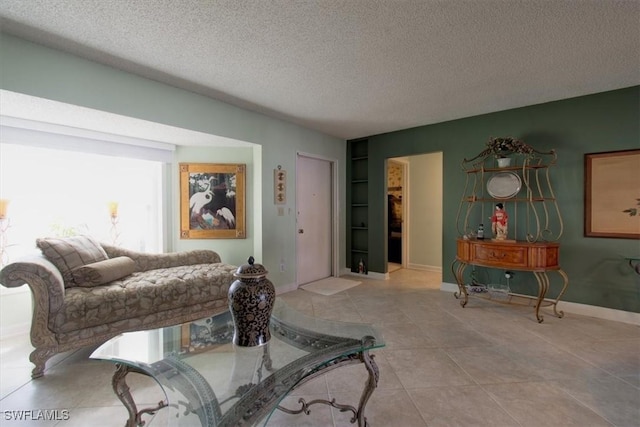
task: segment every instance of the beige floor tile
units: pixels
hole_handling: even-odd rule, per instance
[[[55,427],[85,427],[89,426],[98,427],[125,425],[128,415],[126,409],[121,405],[117,406],[108,406],[75,408],[71,409],[69,420],[59,422]],[[143,417],[144,421],[152,417]]]
[[[607,340],[622,339],[640,338],[640,326],[631,324],[606,320],[583,316],[568,316],[564,319],[569,324],[595,339]]]
[[[629,375],[620,375],[619,378],[629,384],[639,389],[640,389],[640,368],[637,374]]]
[[[552,382],[556,387],[565,391],[578,401],[592,410],[608,421],[617,426],[637,426],[640,421],[640,389],[631,385],[624,381],[613,377],[604,378],[583,378],[565,381],[556,381]]]
[[[298,387],[288,394],[291,396],[298,396],[321,395],[328,395],[328,388],[326,379],[326,375],[321,375],[318,377],[314,378]]]
[[[410,321],[419,324],[431,323],[432,322],[446,323],[454,325],[457,324],[463,324],[454,316],[450,315],[448,311],[445,309],[433,304],[417,303],[415,302],[404,304],[397,302],[397,304],[405,315],[409,318]]]
[[[606,420],[586,406],[577,401],[569,394],[546,382],[519,383],[482,386],[500,406],[523,427],[556,426],[587,426],[591,427],[606,426],[612,426]]]
[[[602,369],[614,375],[636,375],[640,373],[640,338],[625,339],[627,340],[620,339],[592,341],[574,345],[568,352],[588,362],[598,366]]]
[[[364,412],[372,427],[479,426],[599,426],[636,427],[640,405],[640,326],[568,314],[562,319],[555,318],[548,308],[542,310],[546,321],[537,323],[532,307],[515,306],[473,299],[463,309],[451,293],[440,291],[441,274],[400,269],[390,274],[391,280],[375,280],[360,276],[344,276],[363,283],[331,297],[300,290],[278,296],[307,315],[342,321],[360,322],[364,319],[379,323],[388,347],[373,351],[380,375],[380,381]],[[69,410],[70,419],[65,421],[0,421],[1,427],[68,427],[79,426],[114,427],[123,426],[128,414],[111,389],[112,363],[88,359],[93,347],[57,355],[48,362],[45,377],[35,380],[30,380],[31,364],[27,358],[32,349],[27,336],[3,337],[0,341],[0,410]],[[331,371],[296,389],[285,400],[291,408],[299,407],[298,399],[335,398],[356,407],[368,376],[363,366],[356,364]],[[269,423],[270,427],[303,426],[315,427],[352,426],[350,413],[319,404],[311,406],[311,415],[287,415],[277,411]],[[154,406],[163,395],[154,380],[133,374],[127,380],[140,407]],[[144,417],[149,427],[172,427],[176,425],[175,412],[167,409]]]
[[[369,375],[363,364],[356,364],[355,365],[345,366],[331,371],[325,375],[329,392],[332,393],[343,392],[347,392],[355,396],[360,396],[369,380]],[[384,356],[377,351],[373,353],[375,362],[378,367],[379,373],[379,378],[376,390],[399,389],[403,388],[402,384],[389,364]]]
[[[455,325],[454,329],[450,323],[425,323],[420,326],[423,331],[431,341],[441,348],[479,346],[490,346],[492,342],[487,339],[481,334],[466,325]]]
[[[32,367],[8,367],[6,368],[2,367],[2,376],[0,379],[0,399],[3,399],[21,387],[30,382]]]
[[[535,372],[539,375],[548,380],[570,379],[586,377],[602,377],[608,375],[606,371],[596,364],[591,363],[564,350],[548,344],[542,344],[544,345],[524,347],[524,346],[512,347],[514,353],[518,353],[518,358],[521,363],[526,364]]]
[[[407,322],[405,323],[390,323],[382,325],[379,328],[383,335],[386,346],[386,349],[393,350],[417,348],[433,348],[438,346],[422,329],[412,322]]]
[[[2,411],[2,419],[0,425],[12,427],[52,427],[68,421],[62,421],[66,416],[61,412],[55,413],[54,411],[49,413],[53,415],[47,415],[44,408],[41,413],[40,410],[24,411],[16,411],[12,410],[8,412]]]
[[[356,308],[360,316],[362,322],[371,323],[378,325],[383,325],[393,323],[406,323],[412,320],[396,307],[384,307],[368,306],[364,305]]]
[[[448,356],[462,369],[474,379],[477,384],[489,384],[515,382],[530,381],[540,381],[543,379],[531,365],[522,362],[518,353],[512,351],[508,348],[496,346],[489,347],[472,347],[450,348],[444,349]]]
[[[325,404],[313,404],[308,407],[309,413],[308,415],[303,412],[298,414],[289,414],[277,409],[272,413],[266,424],[267,427],[324,427],[333,425],[333,417],[331,411],[331,407]],[[288,396],[283,399],[281,406],[290,410],[299,411],[302,407],[299,396]],[[319,395],[309,395],[304,397],[305,402],[309,403],[317,399],[329,401],[329,394],[321,394]]]
[[[87,392],[88,387],[87,383],[83,388],[78,387],[78,382],[74,380],[79,376],[74,372],[67,371],[65,374],[53,373],[28,383],[6,397],[0,400],[0,410],[24,410],[47,409],[69,409],[75,407]]]
[[[485,426],[490,427],[498,426],[502,427],[519,426],[518,422],[500,407],[480,386],[470,385],[471,386],[439,387],[409,390],[408,392],[429,427]]]
[[[461,369],[455,363],[445,352],[439,349],[412,349],[410,350],[399,350],[385,351],[385,355],[391,367],[398,377],[403,385],[406,389],[457,385],[473,384],[473,379]]]
[[[375,427],[426,427],[427,425],[405,390],[401,389],[395,390],[376,390],[365,407],[364,414],[370,426]],[[334,418],[336,427],[352,427],[351,419],[353,415],[351,412],[341,412],[337,409],[333,409]],[[350,400],[352,406],[357,407],[358,399],[347,393],[336,393],[331,395],[339,402],[346,402]]]

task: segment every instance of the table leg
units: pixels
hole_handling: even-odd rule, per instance
[[[364,415],[366,405],[369,399],[376,388],[379,380],[379,369],[374,359],[374,355],[370,355],[368,351],[363,351],[361,358],[368,372],[368,379],[360,399],[357,415],[358,426],[363,427],[368,426],[366,418]]]
[[[345,356],[331,365],[333,369],[343,364],[350,364],[358,360],[365,365],[368,373],[368,377],[363,391],[360,398],[359,404],[357,409],[350,405],[336,403],[336,400],[316,399],[308,402],[303,398],[298,399],[298,403],[302,406],[298,409],[291,409],[281,406],[277,406],[277,409],[289,414],[298,414],[303,413],[309,416],[310,412],[309,407],[316,404],[324,404],[338,409],[342,412],[350,412],[354,415],[350,420],[351,423],[357,423],[358,427],[368,427],[369,425],[365,416],[365,408],[371,396],[377,387],[379,379],[379,369],[374,359],[375,356],[370,354],[368,350],[346,356]],[[366,340],[373,339],[372,337],[366,337],[362,340],[365,346],[372,346],[373,342]],[[321,369],[310,377],[314,378],[325,371]]]
[[[538,283],[539,287],[538,297],[537,298],[535,308],[535,312],[536,318],[539,323],[542,323],[544,319],[542,315],[539,313],[541,305],[544,300],[547,291],[549,286],[549,279],[547,273],[543,271],[541,272],[534,272],[534,275]]]
[[[468,264],[454,260],[451,267],[452,271],[457,283],[460,291],[453,294],[456,299],[462,298],[459,304],[463,307],[465,307],[468,301],[468,295],[466,287],[464,283],[463,274]],[[457,267],[455,266],[457,262]]]
[[[158,410],[168,405],[164,401],[159,402],[158,407],[145,409],[138,411],[137,406],[131,394],[130,389],[126,382],[126,376],[131,372],[138,372],[134,369],[130,369],[127,365],[117,363],[115,372],[112,379],[112,386],[114,391],[118,398],[123,404],[129,413],[129,417],[124,427],[136,427],[145,425],[145,421],[142,420],[142,414],[153,414]]]
[[[557,317],[561,318],[565,315],[563,311],[557,311],[557,304],[565,292],[567,288],[568,284],[568,277],[566,273],[561,269],[557,270],[557,271],[563,279],[563,286],[554,303],[553,302],[553,307],[554,313]]]

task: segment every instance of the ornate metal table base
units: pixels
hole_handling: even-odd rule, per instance
[[[301,384],[317,376],[326,372],[326,369],[332,369],[346,363],[363,363],[368,371],[368,377],[357,409],[351,405],[338,404],[335,399],[330,400],[322,399],[316,399],[308,402],[302,397],[298,401],[301,405],[300,409],[294,410],[279,406],[276,408],[286,413],[295,415],[301,413],[310,414],[309,406],[316,404],[324,404],[338,409],[342,412],[350,411],[353,415],[349,422],[354,423],[357,421],[359,427],[366,427],[369,425],[364,414],[366,405],[369,399],[376,388],[379,380],[379,370],[374,359],[375,355],[370,355],[368,351],[343,357],[338,360],[332,362],[331,368],[322,369],[314,373],[299,384]]]
[[[552,306],[554,315],[560,318],[564,317],[564,311],[557,311],[557,304],[566,291],[568,284],[568,277],[562,269],[548,271],[556,271],[563,278],[563,285],[561,290],[555,299],[546,298],[546,294],[550,286],[550,282],[547,271],[531,271],[536,279],[538,286],[538,296],[533,296],[508,292],[509,300],[506,302],[511,302],[512,297],[522,298],[535,300],[535,315],[538,322],[542,323],[544,319],[540,312],[540,308],[544,306]],[[469,294],[464,283],[463,275],[464,271],[469,264],[456,260],[452,265],[452,271],[456,279],[458,285],[459,291],[454,293],[454,297],[460,300],[460,304],[463,308],[467,303],[469,298]]]
[[[309,414],[311,405],[324,404],[350,414],[351,423],[363,427],[369,426],[364,411],[379,382],[379,370],[370,351],[384,346],[381,335],[372,325],[337,322],[305,316],[276,301],[270,324],[271,339],[263,345],[249,348],[235,345],[231,339],[234,326],[229,311],[194,323],[132,333],[139,346],[131,346],[124,336],[114,338],[93,353],[92,358],[116,362],[116,369],[112,379],[113,390],[128,412],[125,427],[145,426],[145,416],[163,409],[162,415],[170,418],[181,425],[209,427],[249,427],[265,421],[276,408],[290,414]],[[300,407],[291,409],[278,406],[284,396],[308,381],[334,369],[350,364],[363,364],[368,374],[357,407],[338,403],[334,400],[299,400]],[[154,378],[165,396],[156,406],[141,409],[137,406],[127,383],[127,375],[132,372]]]
[[[350,411],[354,415],[349,422],[356,423],[360,427],[367,427],[368,423],[364,415],[366,404],[377,386],[379,379],[379,370],[373,356],[367,351],[340,356],[318,367],[302,378],[300,371],[296,369],[285,372],[281,383],[294,382],[292,389],[328,371],[347,364],[362,363],[369,374],[357,408],[350,405],[337,404],[334,399],[330,401],[319,399],[308,402],[301,398],[299,402],[302,406],[297,411],[278,406],[276,408],[290,414],[310,413],[309,406],[320,403],[329,405],[338,409],[342,412]],[[181,371],[181,375],[174,378],[183,378],[175,385],[190,401],[197,402],[198,410],[194,410],[193,405],[183,402],[178,402],[185,405],[185,413],[196,413],[204,427],[212,420],[220,420],[220,426],[232,425],[236,423],[220,413],[220,405],[213,391],[195,370],[178,359],[167,358],[155,364],[163,369]],[[149,376],[147,372],[116,362],[116,370],[112,379],[112,387],[118,398],[122,402],[130,415],[124,427],[140,427],[145,425],[142,415],[154,413],[170,405],[165,401],[160,401],[156,407],[138,410],[125,378],[131,372]],[[250,423],[250,419],[259,418],[260,413],[266,413],[270,404],[279,400],[273,391],[274,381],[266,381],[261,388],[252,383],[241,387],[233,398],[238,398],[242,401],[246,401],[246,405],[239,405],[244,413],[244,422]],[[267,347],[264,347],[262,363],[268,371],[272,371],[271,360]],[[372,346],[375,341],[373,337],[365,337],[362,341],[365,346]],[[245,387],[249,391],[246,395]]]
[[[144,372],[135,369],[123,364],[116,364],[116,370],[112,379],[112,387],[119,400],[123,403],[129,414],[129,418],[124,427],[131,427],[144,426],[146,422],[142,420],[142,415],[147,414],[153,415],[157,411],[167,406],[167,402],[160,401],[155,408],[149,408],[138,411],[137,406],[131,394],[130,389],[126,382],[126,376],[131,372],[141,373],[145,376]]]

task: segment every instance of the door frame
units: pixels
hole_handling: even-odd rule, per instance
[[[409,208],[410,202],[409,198],[410,190],[410,183],[409,174],[410,162],[407,156],[401,157],[386,158],[387,165],[386,169],[388,174],[388,163],[391,162],[398,164],[402,166],[403,181],[402,192],[402,213],[403,217],[402,232],[402,249],[401,264],[402,268],[406,269],[408,265],[409,255],[410,218],[409,215],[410,210]],[[388,227],[389,219],[388,217],[386,226]],[[388,246],[388,236],[387,238],[387,248]],[[387,265],[388,263],[388,253],[387,255]],[[388,272],[388,267],[386,271]]]
[[[298,151],[296,154],[296,189],[295,224],[296,236],[295,240],[296,268],[296,287],[299,287],[298,274],[298,240],[297,236],[298,224],[298,214],[299,210],[297,192],[300,189],[298,180],[299,162],[299,158],[302,157],[330,162],[330,174],[331,200],[332,204],[331,209],[331,252],[330,256],[331,264],[331,277],[339,277],[339,218],[338,213],[339,209],[338,200],[339,202],[338,185],[338,159],[324,156],[316,154]]]
[[[403,196],[403,218],[402,241],[402,267],[406,269],[408,265],[408,261],[410,256],[409,250],[410,228],[411,223],[410,218],[410,196],[409,198],[410,190],[410,181],[409,176],[410,170],[410,164],[408,160],[403,158],[403,160],[399,161],[403,166],[403,176],[404,180],[402,198]]]

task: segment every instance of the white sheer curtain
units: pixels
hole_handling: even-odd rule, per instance
[[[7,250],[9,262],[24,254],[35,250],[35,239],[39,237],[75,234],[89,234],[102,241],[115,242],[123,247],[150,252],[162,251],[162,223],[163,207],[162,186],[163,162],[90,153],[92,141],[87,140],[84,152],[45,148],[40,146],[6,143],[3,135],[3,140],[0,144],[0,199],[9,200],[7,212],[11,227],[7,230]],[[109,202],[118,202],[117,220],[114,231],[109,210]]]

